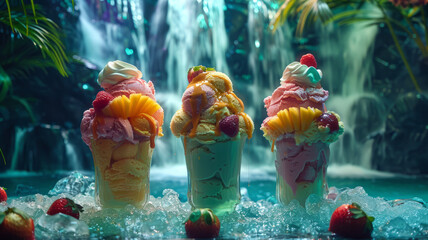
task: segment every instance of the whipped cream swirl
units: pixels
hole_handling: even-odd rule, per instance
[[[321,70],[315,69],[313,66],[309,67],[305,65],[298,62],[293,62],[287,66],[283,73],[283,75],[281,79],[281,84],[288,82],[301,83],[298,85],[303,85],[314,88],[318,86],[320,81],[322,77],[322,73]]]
[[[99,74],[97,82],[101,87],[106,88],[110,87],[124,80],[132,78],[142,78],[142,74],[134,65],[118,60],[114,61],[110,61]]]

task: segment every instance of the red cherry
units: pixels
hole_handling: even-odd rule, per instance
[[[220,130],[230,137],[234,137],[238,134],[239,130],[239,117],[236,115],[231,115],[224,118],[219,122],[219,126]]]
[[[308,66],[309,67],[313,66],[311,67],[317,68],[317,64],[315,58],[312,54],[305,54],[307,55],[303,55],[300,60],[300,63]]]
[[[339,125],[337,117],[332,113],[326,112],[328,113],[324,113],[317,118],[318,125],[325,127],[329,127],[331,133],[339,130]]]
[[[103,91],[99,91],[97,95],[95,100],[92,102],[93,106],[96,111],[100,111],[109,104],[110,101],[114,99],[114,98],[110,93]]]

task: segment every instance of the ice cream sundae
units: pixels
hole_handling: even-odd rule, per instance
[[[93,107],[84,112],[81,127],[82,138],[92,151],[95,169],[95,187],[96,192],[95,197],[97,202],[104,207],[123,207],[129,203],[141,208],[149,197],[149,173],[152,155],[155,145],[155,137],[162,136],[163,109],[156,101],[153,83],[142,80],[142,73],[133,65],[120,61],[114,61],[108,63],[98,76],[98,83],[106,91],[100,91],[93,102]]]
[[[323,73],[317,67],[316,60],[312,54],[305,54],[299,62],[294,62],[288,65],[284,71],[281,80],[281,85],[268,97],[264,101],[268,116],[263,122],[261,127],[265,136],[272,144],[272,151],[276,148],[276,158],[277,182],[276,193],[278,201],[287,204],[296,198],[303,207],[307,198],[311,194],[325,195],[327,187],[325,176],[330,152],[329,144],[337,140],[343,132],[343,125],[338,114],[326,110],[325,103],[328,97],[328,92],[321,87],[320,81]]]
[[[223,212],[233,210],[235,206],[240,200],[240,194],[239,179],[242,149],[246,138],[251,138],[254,127],[252,120],[244,111],[244,103],[234,94],[231,80],[226,75],[211,68],[198,66],[189,69],[188,76],[189,84],[182,97],[182,108],[177,111],[171,121],[171,129],[174,135],[181,138],[184,146],[189,182],[188,198],[191,205],[195,208],[212,208],[217,215]]]

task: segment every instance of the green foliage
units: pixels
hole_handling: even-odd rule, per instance
[[[419,6],[415,5],[405,8],[393,5],[390,0],[285,0],[272,20],[270,24],[274,32],[289,16],[299,16],[299,19],[296,31],[297,36],[302,36],[304,29],[319,19],[325,24],[335,22],[341,25],[360,23],[364,23],[368,26],[386,24],[399,54],[417,91],[422,92],[402,49],[395,33],[395,28],[398,28],[408,35],[409,39],[413,40],[424,58],[428,58],[428,26],[423,6]],[[362,8],[365,4],[369,4],[373,7],[378,9],[382,13],[381,16],[372,14],[366,10]],[[419,25],[424,32],[424,36],[421,37],[415,26]],[[396,16],[401,16],[398,20]],[[336,14],[331,13],[336,12]]]
[[[32,121],[36,121],[30,105],[28,99],[14,95],[12,90],[13,84],[13,79],[29,78],[31,73],[36,70],[46,72],[46,68],[55,67],[62,76],[68,76],[66,65],[68,61],[61,38],[60,29],[52,20],[44,16],[39,6],[34,4],[33,0],[31,0],[31,4],[26,5],[23,0],[20,1],[21,5],[16,1],[12,1],[6,0],[6,9],[2,9],[0,4],[0,23],[2,48],[0,48],[0,105],[4,105],[10,109],[14,110],[16,106],[21,106],[27,111]]]
[[[68,61],[67,57],[65,53],[63,43],[61,42],[59,28],[53,21],[41,14],[38,6],[30,5],[24,5],[20,7],[11,8],[10,11],[0,10],[0,23],[9,25],[12,31],[17,34],[22,38],[31,40],[34,44],[41,52],[44,57],[48,56],[62,76],[67,76],[65,62]],[[35,15],[28,15],[26,9],[31,9],[35,9]],[[19,41],[23,39],[16,38],[11,41]]]
[[[0,147],[0,152],[2,157],[4,161],[5,166],[6,164],[6,160],[3,153],[1,148]]]

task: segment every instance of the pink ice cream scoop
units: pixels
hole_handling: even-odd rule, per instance
[[[154,100],[155,100],[155,90],[152,82],[150,81],[147,83],[141,79],[137,78],[130,78],[132,79],[127,79],[119,82],[116,84],[109,87],[105,89],[106,91],[115,97],[123,95],[129,97],[130,94],[136,93],[140,93],[149,97]]]
[[[266,97],[264,100],[265,106],[267,110],[267,115],[270,117],[275,116],[279,111],[283,109],[287,109],[291,107],[313,107],[322,110],[324,102],[328,99],[328,92],[322,88],[304,88],[294,83],[286,83],[288,82],[282,84],[273,92],[272,96]]]
[[[212,106],[215,102],[215,91],[208,86],[204,85],[201,85],[196,87],[194,86],[189,87],[184,93],[182,98],[183,108],[184,111],[191,116],[200,114],[207,109]]]
[[[327,162],[330,153],[328,144],[320,142],[315,143],[311,145],[304,144],[300,145],[296,145],[293,138],[284,138],[277,142],[276,143],[277,151],[276,168],[278,173],[290,186],[294,194],[296,194],[297,186],[298,182],[313,182],[321,172],[326,170]]]
[[[132,127],[129,120],[120,118],[108,117],[99,118],[95,118],[95,111],[92,107],[84,112],[83,117],[81,124],[81,128],[82,138],[85,143],[89,146],[91,141],[94,137],[94,133],[99,138],[104,138],[111,139],[114,141],[119,142],[127,140],[133,143],[137,143],[141,139],[134,136]],[[94,125],[96,126],[94,131]]]

